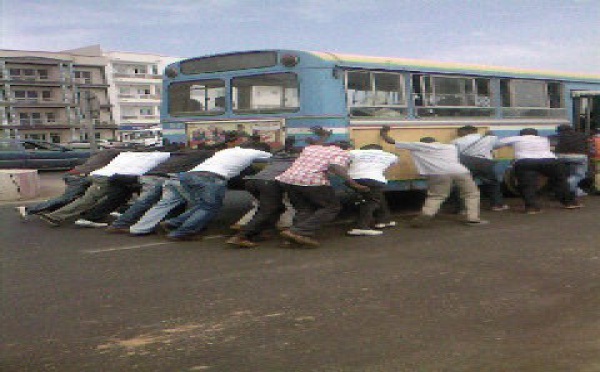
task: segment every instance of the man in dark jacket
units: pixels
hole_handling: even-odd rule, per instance
[[[568,181],[571,192],[578,196],[583,196],[587,194],[578,187],[579,182],[586,177],[588,169],[589,139],[584,133],[575,131],[570,125],[561,125],[557,127],[557,135],[553,137],[555,143],[554,152],[558,159],[562,160],[567,165],[569,174]]]

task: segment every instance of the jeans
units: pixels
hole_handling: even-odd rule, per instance
[[[220,177],[203,174],[196,174],[193,172],[180,173],[179,181],[181,186],[180,191],[181,196],[187,200],[189,204],[188,210],[176,217],[165,221],[165,223],[174,229],[167,236],[176,238],[195,235],[202,231],[211,220],[217,215],[221,208],[227,189],[227,180]]]
[[[568,169],[568,179],[567,179],[569,186],[571,192],[578,196],[583,196],[587,194],[578,187],[579,182],[586,177],[588,169],[588,157],[583,154],[557,154],[558,159],[565,163]]]
[[[242,227],[242,232],[246,238],[251,238],[259,234],[264,230],[275,227],[281,215],[286,209],[283,203],[284,191],[283,187],[278,181],[272,180],[264,180],[252,179],[245,182],[245,187],[258,201],[258,206],[256,212],[248,223]]]
[[[134,224],[130,226],[130,233],[136,235],[147,234],[153,231],[156,227],[168,214],[173,209],[186,203],[186,199],[183,195],[179,179],[169,179],[164,182],[160,199],[154,206],[147,210],[141,218]]]
[[[83,213],[91,209],[102,200],[106,198],[110,198],[112,193],[119,192],[120,187],[111,183],[108,177],[91,176],[92,184],[86,191],[84,195],[54,212],[48,214],[51,218],[59,221],[63,221],[74,218],[78,218]]]
[[[306,236],[314,236],[316,232],[322,225],[335,219],[341,209],[341,205],[335,194],[333,187],[329,186],[301,186],[286,184],[283,185],[296,212],[293,225],[290,229],[291,232]]]
[[[381,182],[370,179],[356,179],[355,181],[360,184],[369,187],[369,191],[360,194],[363,199],[359,206],[359,217],[356,224],[356,228],[361,229],[371,229],[373,224],[390,222],[390,214],[388,205],[383,191],[385,184]]]
[[[142,192],[135,202],[116,220],[112,224],[111,226],[117,228],[127,228],[134,224],[151,208],[160,200],[162,195],[163,185],[167,179],[162,177],[148,176],[142,176],[140,180],[142,184]]]
[[[434,216],[439,210],[442,204],[450,194],[453,185],[456,185],[459,191],[461,200],[463,200],[465,205],[468,221],[478,221],[480,212],[480,192],[470,173],[463,174],[431,175],[427,177],[428,187],[426,200],[422,208],[422,214],[429,216]]]
[[[66,188],[62,195],[26,208],[29,214],[36,214],[41,212],[54,211],[72,202],[83,195],[92,183],[91,179],[85,176],[75,175],[66,173],[63,177],[63,180],[66,186]]]
[[[515,162],[514,167],[514,172],[518,183],[518,187],[526,207],[540,208],[537,198],[538,176],[541,174],[547,177],[549,184],[553,186],[557,198],[564,206],[575,202],[575,194],[570,192],[569,185],[567,181],[568,175],[566,166],[560,160],[552,158],[547,158],[543,159],[522,159]]]

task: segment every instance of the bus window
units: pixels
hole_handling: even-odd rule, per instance
[[[406,114],[406,104],[403,75],[396,73],[391,73],[360,71],[348,71],[346,76],[347,78],[347,84],[346,97],[351,116],[373,116],[396,117],[404,117]]]
[[[415,104],[417,107],[417,115],[420,117],[488,117],[494,115],[494,110],[492,107],[491,96],[490,79],[484,78],[477,78],[462,76],[443,76],[415,74],[413,77],[413,92]]]
[[[223,80],[204,80],[200,81],[174,83],[169,86],[169,113],[174,116],[218,115],[225,111],[224,102],[225,104],[225,84]]]
[[[246,77],[241,77],[232,79],[232,105],[234,113],[278,112],[283,112],[296,111],[299,107],[299,92],[297,75],[293,73],[278,73],[274,74],[255,75]]]
[[[562,96],[562,85],[558,83],[532,80],[502,79],[500,84],[503,108],[503,116],[508,117],[566,117],[566,113]]]

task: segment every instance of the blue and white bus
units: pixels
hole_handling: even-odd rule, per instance
[[[600,128],[598,121],[600,106],[600,75],[554,72],[390,58],[291,50],[262,50],[211,55],[183,60],[168,66],[165,71],[161,119],[164,137],[171,141],[196,145],[214,140],[225,130],[243,130],[260,134],[264,140],[277,145],[288,135],[295,135],[300,141],[310,135],[309,128],[317,125],[333,130],[335,140],[348,140],[359,146],[369,143],[378,143],[406,158],[388,174],[396,189],[423,188],[422,184],[405,152],[391,149],[380,140],[378,130],[384,124],[392,127],[392,136],[401,140],[415,141],[424,136],[433,136],[443,142],[454,139],[457,127],[473,125],[483,131],[491,130],[499,136],[513,135],[524,127],[535,127],[542,135],[554,133],[557,125],[568,124],[587,132]],[[498,155],[502,160],[511,158],[510,150],[502,150]]]

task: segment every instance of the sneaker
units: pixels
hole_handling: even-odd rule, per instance
[[[365,229],[353,229],[349,231],[348,230],[347,235],[356,236],[374,236],[381,235],[384,233],[383,232],[379,230]]]
[[[491,210],[497,212],[504,211],[509,209],[511,208],[507,205],[499,205],[497,206],[493,206],[492,205]]]
[[[19,215],[22,221],[28,221],[29,219],[29,215],[25,206],[17,206],[19,207],[15,207],[15,209]]]
[[[431,216],[422,214],[410,220],[410,226],[414,228],[419,228],[428,226],[431,222],[433,218],[433,216]]]
[[[398,224],[394,221],[389,221],[391,222],[383,223],[379,223],[374,225],[375,228],[380,229],[390,227],[394,227]]]
[[[96,222],[84,219],[78,219],[73,223],[77,226],[81,227],[98,228],[108,227],[108,223],[104,223]]]
[[[41,213],[38,214],[38,215],[41,220],[47,223],[53,227],[58,227],[60,226],[62,221],[59,220],[51,217],[49,215]]]
[[[564,205],[563,208],[566,209],[578,209],[583,207],[583,205],[579,203],[569,203],[571,204]]]
[[[526,208],[525,209],[525,214],[532,215],[538,214],[542,212],[543,211],[539,208],[533,207],[528,207]]]
[[[228,244],[235,245],[242,248],[253,248],[257,246],[258,246],[258,244],[251,241],[244,237],[236,235],[225,242]]]
[[[477,226],[489,224],[489,221],[485,220],[475,220],[471,221],[465,221],[465,224],[468,226]]]
[[[238,231],[242,229],[242,225],[236,223],[231,225],[230,224],[230,229],[233,230],[234,230]]]
[[[123,214],[119,212],[114,211],[116,212],[112,212],[111,211],[110,216],[117,218],[121,216]]]
[[[318,241],[307,236],[300,235],[294,233],[289,230],[285,230],[280,232],[280,235],[285,238],[289,240],[297,243],[302,245],[306,245],[315,247],[321,245]]]
[[[130,232],[130,231],[129,227],[123,227],[109,226],[104,230],[108,233],[121,234],[129,234]]]

